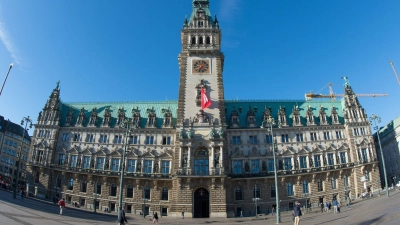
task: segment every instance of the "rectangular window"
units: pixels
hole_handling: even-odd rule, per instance
[[[153,145],[154,143],[154,136],[146,136],[146,143],[144,144]]]
[[[260,160],[251,160],[251,172],[254,173],[258,173],[260,172],[259,161]]]
[[[307,157],[305,156],[301,156],[299,157],[300,159],[300,168],[302,169],[306,169],[307,167]]]
[[[60,154],[59,157],[59,163],[57,164],[61,165],[64,165],[65,161],[65,154]]]
[[[354,136],[359,136],[359,132],[358,128],[354,128],[353,131]]]
[[[104,166],[105,158],[103,157],[98,157],[97,160],[97,164],[96,169],[101,170],[105,169],[104,168]]]
[[[267,145],[268,143],[272,143],[272,135],[266,135],[266,141]]]
[[[107,135],[100,135],[99,143],[107,143]]]
[[[342,164],[345,164],[346,162],[346,153],[344,152],[340,152],[340,160]]]
[[[284,158],[284,166],[285,170],[292,170],[292,161],[291,163],[292,158]]]
[[[268,170],[269,172],[273,172],[274,170],[274,160],[272,159],[268,159]]]
[[[145,160],[144,163],[144,173],[152,173],[152,165],[153,161],[149,160]]]
[[[324,136],[324,140],[330,140],[330,133],[328,132],[323,132]]]
[[[161,173],[164,174],[169,174],[170,172],[170,161],[162,161],[161,164]]]
[[[66,133],[64,133],[62,137],[62,141],[68,141],[68,134]]]
[[[240,136],[232,136],[232,143],[233,145],[237,145],[241,144],[241,141]]]
[[[320,155],[314,155],[314,167],[320,167],[321,165]]]
[[[135,170],[136,160],[129,159],[128,161],[127,172],[135,172]]]
[[[114,140],[114,144],[121,144],[122,142],[122,135],[115,135]]]
[[[341,131],[336,131],[336,138],[338,139],[342,139],[342,135]]]
[[[296,134],[296,141],[299,142],[303,142],[303,134]]]
[[[234,160],[233,163],[233,169],[234,169],[233,173],[236,174],[242,174],[242,160]]]
[[[81,135],[78,133],[74,135],[74,141],[78,142],[81,141]]]
[[[120,159],[117,159],[113,158],[111,162],[111,170],[114,171],[119,171]]]
[[[317,141],[317,136],[316,132],[311,132],[310,135],[310,140],[313,141]]]
[[[257,136],[253,135],[250,135],[249,138],[249,144],[257,144]]]
[[[138,136],[130,136],[129,140],[129,144],[138,144]]]
[[[166,145],[170,145],[171,143],[171,137],[167,136],[164,136],[163,139],[163,143],[161,144]]]
[[[87,142],[94,142],[94,135],[92,134],[87,134]]]
[[[334,156],[331,152],[329,155],[328,153],[328,165],[332,166],[333,164],[334,166]]]
[[[281,141],[282,143],[289,142],[288,138],[288,134],[282,134],[281,137]]]
[[[77,160],[78,156],[76,155],[72,155],[70,158],[70,167],[76,167],[77,163]]]
[[[362,135],[366,135],[365,128],[360,128],[361,134]]]
[[[83,161],[83,168],[86,169],[90,169],[91,157],[89,156],[84,156]]]
[[[336,179],[332,177],[331,179],[331,183],[332,189],[336,189]]]
[[[361,150],[362,156],[362,160],[364,163],[368,161],[367,151],[366,148],[362,148]]]

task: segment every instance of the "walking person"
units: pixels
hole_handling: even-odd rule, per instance
[[[295,202],[294,211],[294,225],[299,225],[300,218],[302,215],[301,209],[302,205],[297,201]]]
[[[275,207],[272,207],[272,215],[276,214],[275,213]]]
[[[183,220],[184,218],[184,211],[182,211],[181,216]]]
[[[320,205],[321,209],[321,213],[323,213],[324,209],[324,203],[322,201]]]
[[[119,225],[123,225],[128,222],[125,215],[125,207],[122,207],[122,209],[120,213],[120,217],[118,223],[119,221]]]
[[[338,212],[338,202],[335,198],[333,201],[334,210],[334,214],[337,214]]]
[[[58,204],[60,207],[60,215],[64,214],[63,213],[63,209],[67,208],[66,207],[65,203],[65,199],[64,198],[62,199],[58,202]]]
[[[154,219],[153,218],[153,223],[157,223],[158,225],[158,215],[156,211],[153,217]]]

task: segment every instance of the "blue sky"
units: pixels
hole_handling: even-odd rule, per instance
[[[190,16],[192,0],[112,1],[100,0],[72,1],[18,1],[5,0],[0,2],[0,77],[3,82],[10,63],[14,63],[0,99],[0,115],[17,123],[25,116],[30,116],[36,121],[38,115],[59,79],[62,101],[73,102],[176,100],[178,96],[179,72],[177,57],[181,50],[180,33],[185,16]],[[217,15],[222,33],[222,50],[225,54],[224,83],[226,99],[304,99],[304,94],[310,91],[317,92],[332,81],[334,93],[343,93],[343,75],[348,76],[355,93],[388,93],[388,97],[359,99],[368,114],[374,113],[382,117],[382,125],[399,116],[400,88],[388,60],[392,60],[400,73],[400,0],[342,0],[330,1],[310,0],[306,1],[284,0],[210,0],[212,14]],[[326,88],[319,93],[328,93],[330,89]]]

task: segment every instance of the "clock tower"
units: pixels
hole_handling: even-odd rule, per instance
[[[226,127],[224,97],[223,80],[222,75],[224,63],[224,56],[221,50],[221,33],[216,16],[211,15],[208,0],[193,0],[191,17],[185,19],[181,33],[182,50],[178,57],[180,72],[180,78],[177,120],[177,133],[174,169],[177,175],[175,187],[185,188],[185,191],[177,190],[177,205],[192,204],[192,209],[174,209],[178,212],[193,213],[192,217],[226,217],[226,205],[219,203],[224,201],[226,195],[224,187],[225,179],[228,166],[225,139]],[[211,105],[205,105],[203,101],[210,101]],[[222,196],[216,199],[210,196]]]

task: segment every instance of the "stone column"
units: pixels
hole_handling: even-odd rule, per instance
[[[214,164],[215,152],[214,146],[211,146],[211,159],[210,159],[212,163],[211,169],[212,168],[213,169],[214,168]]]
[[[191,166],[192,156],[191,146],[189,146],[188,149],[188,167],[190,170]]]
[[[182,168],[183,164],[182,166],[182,160],[183,158],[182,153],[183,155],[182,151],[182,147],[179,147],[179,168]]]

